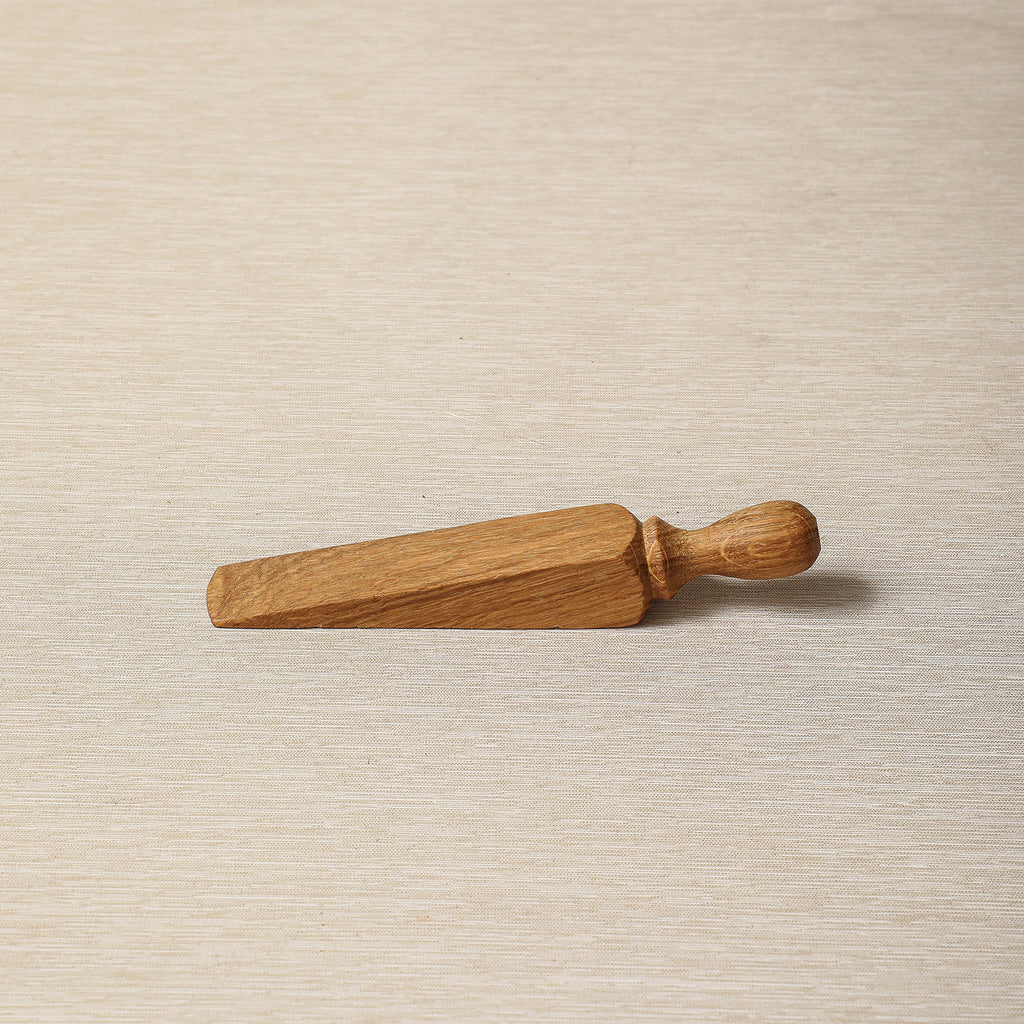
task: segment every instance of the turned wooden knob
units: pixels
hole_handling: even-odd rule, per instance
[[[707,527],[694,530],[677,529],[656,516],[644,521],[642,529],[653,597],[670,599],[684,583],[700,575],[719,575],[753,580],[783,578],[802,572],[813,564],[821,549],[816,519],[803,505],[789,501],[771,501],[740,510]]]

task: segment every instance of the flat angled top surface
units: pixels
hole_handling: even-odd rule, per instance
[[[0,4],[0,1022],[156,1022],[744,1022],[1020,1024],[1024,1002],[1024,792],[1021,591],[1024,23],[1019,2],[519,3],[95,3]],[[822,557],[791,582],[695,581],[633,629],[584,632],[228,631],[210,626],[203,595],[214,567],[252,557],[606,501],[689,528],[772,497],[803,501],[821,522]]]
[[[218,625],[353,625],[515,628],[609,626],[635,623],[645,606],[638,522],[627,510],[614,503],[521,516],[254,560],[220,568],[206,591],[211,614]]]
[[[620,505],[607,504],[500,519],[387,538],[379,538],[274,557],[271,563],[258,559],[224,568],[240,571],[267,566],[260,585],[273,585],[278,577],[308,584],[313,591],[325,586],[337,586],[337,568],[345,568],[345,594],[351,598],[371,597],[383,587],[429,588],[453,579],[468,583],[532,572],[548,566],[582,567],[623,555],[633,540],[638,528],[634,517]]]

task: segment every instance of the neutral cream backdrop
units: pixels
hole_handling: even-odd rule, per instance
[[[0,1019],[7,1021],[1020,1021],[1024,1015],[1024,794],[1022,790],[1022,301],[1024,297],[1024,10],[1018,2],[480,2],[0,3]],[[772,496],[800,499],[820,516],[824,554],[807,576],[773,584],[698,581],[634,630],[560,633],[214,631],[204,614],[204,586],[216,564],[277,552],[610,499],[688,527]]]

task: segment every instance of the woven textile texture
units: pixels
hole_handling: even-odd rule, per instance
[[[754,1021],[1012,1024],[1024,1018],[1024,636],[1021,625],[1024,335],[1024,7],[1011,0],[875,2],[403,2],[0,3],[0,1022]],[[204,587],[218,563],[605,500],[690,528],[772,497],[800,500],[818,515],[824,552],[805,576],[769,583],[699,579],[633,629],[541,632],[214,630],[205,614]]]

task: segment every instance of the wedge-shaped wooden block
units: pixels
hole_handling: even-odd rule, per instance
[[[222,627],[289,628],[319,627],[588,628],[632,625],[642,618],[654,598],[670,599],[682,584],[699,575],[716,574],[751,579],[780,578],[800,572],[812,565],[820,549],[815,518],[802,505],[778,500],[748,508],[700,530],[679,530],[655,517],[642,524],[622,506],[607,504],[543,513],[247,561],[217,568],[210,582],[206,598],[212,623]]]

